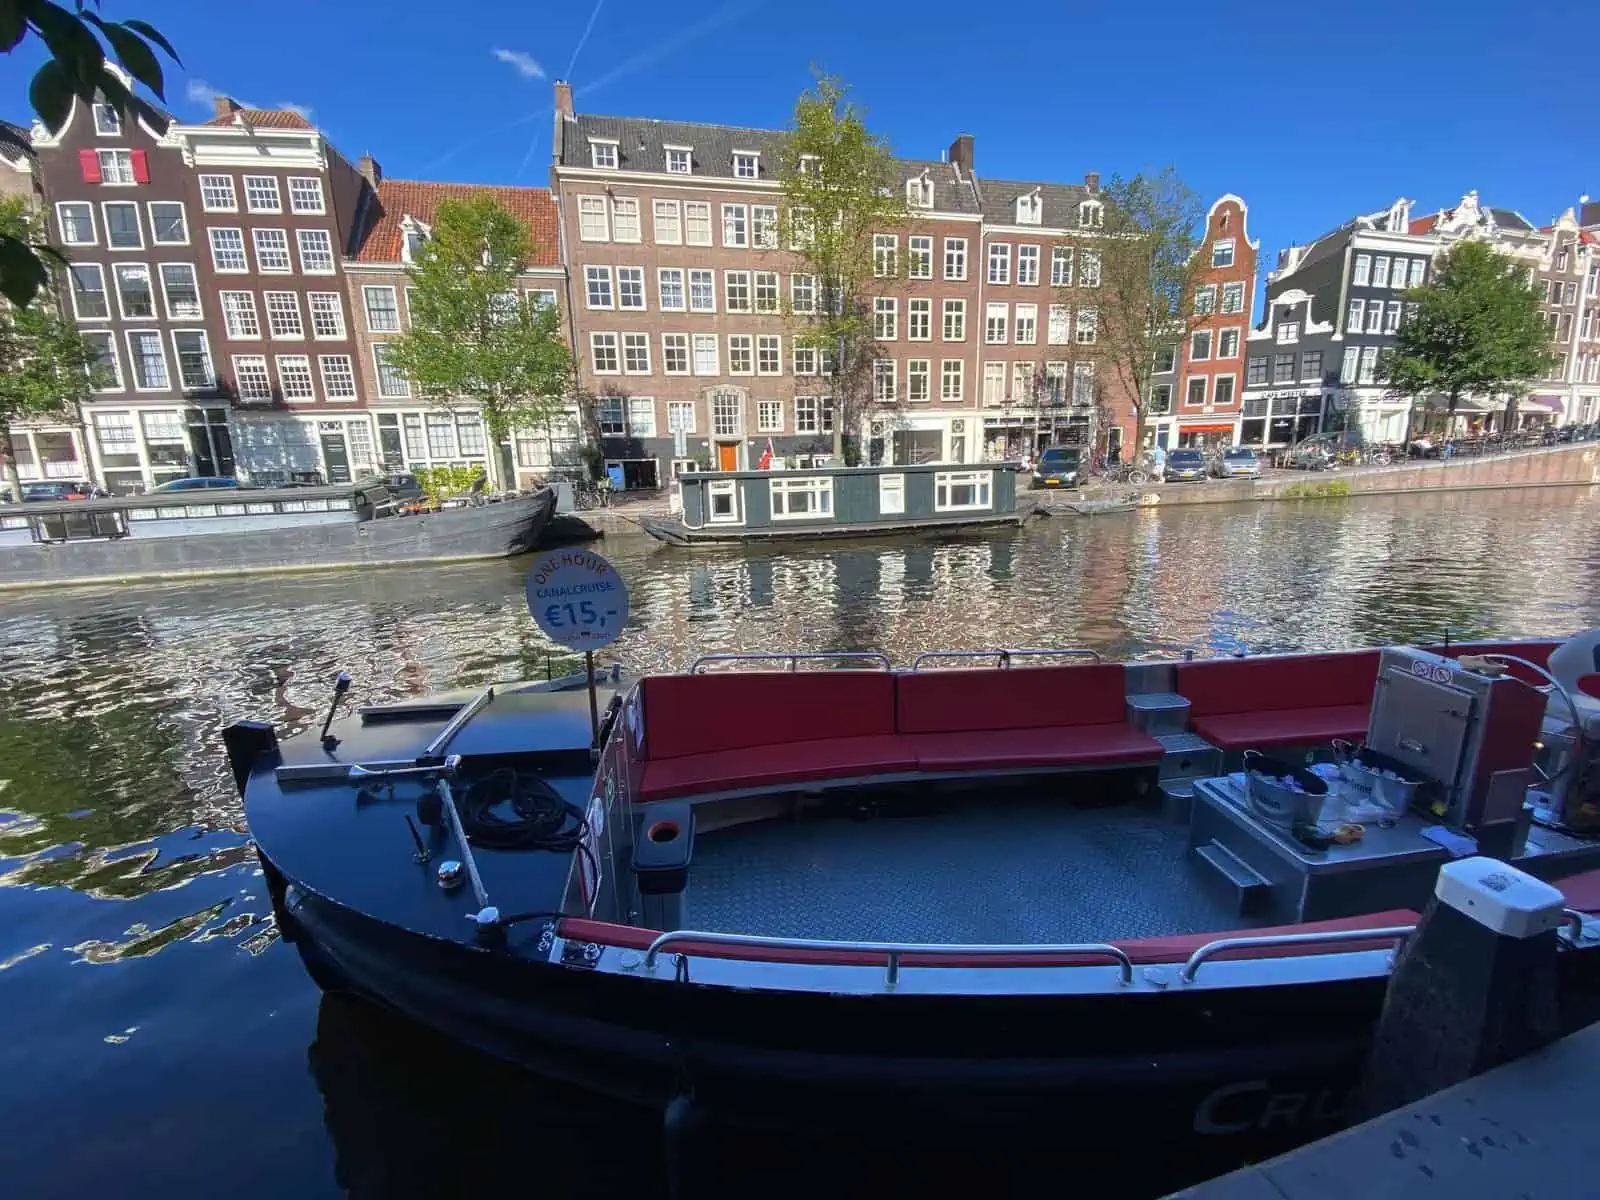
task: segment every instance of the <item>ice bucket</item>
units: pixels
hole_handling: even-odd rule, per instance
[[[1319,777],[1299,767],[1252,751],[1245,754],[1248,795],[1252,809],[1264,820],[1287,829],[1317,824],[1327,793],[1327,783]],[[1302,791],[1284,784],[1284,779],[1293,779]]]

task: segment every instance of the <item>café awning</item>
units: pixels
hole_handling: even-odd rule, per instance
[[[1526,405],[1545,409],[1549,411],[1559,413],[1564,411],[1564,403],[1562,398],[1558,396],[1545,394],[1547,395],[1533,395],[1525,398],[1521,403]]]
[[[1186,433],[1211,433],[1232,432],[1235,426],[1232,422],[1221,423],[1213,422],[1193,423],[1185,422],[1180,419],[1179,426],[1180,431]]]

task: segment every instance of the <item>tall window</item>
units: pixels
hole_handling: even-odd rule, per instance
[[[638,201],[636,197],[613,197],[612,202],[612,234],[614,242],[635,243],[641,241],[641,234]]]
[[[610,240],[609,223],[606,200],[605,196],[580,196],[578,200],[579,206],[579,240],[604,242]]]
[[[756,271],[754,275],[755,308],[758,313],[776,313],[779,309],[779,277],[777,272],[767,271]]]
[[[1077,406],[1091,405],[1096,401],[1095,362],[1074,362],[1073,367],[1073,380],[1072,403]]]
[[[1070,343],[1070,332],[1069,309],[1067,305],[1053,304],[1049,307],[1047,340],[1050,345],[1061,345]]]
[[[783,429],[783,403],[779,400],[762,399],[757,401],[757,432],[766,433],[781,433]]]
[[[663,370],[668,375],[687,375],[689,371],[689,335],[681,333],[662,333]]]
[[[186,320],[198,319],[202,313],[195,268],[191,263],[166,263],[160,265],[159,269],[168,318]]]
[[[585,267],[585,282],[586,306],[591,309],[610,309],[614,307],[611,267],[591,265]]]
[[[220,298],[228,339],[255,339],[261,337],[253,293],[246,291],[225,291],[220,293]]]
[[[1273,365],[1273,383],[1284,383],[1293,382],[1295,378],[1296,355],[1292,353],[1274,355]]]
[[[720,373],[718,340],[715,334],[694,334],[693,342],[694,374],[699,375],[707,375],[714,376]]]
[[[1409,287],[1421,287],[1425,280],[1428,263],[1428,259],[1420,258],[1415,258],[1411,260],[1409,271]],[[1591,272],[1591,280],[1595,277]]]
[[[624,373],[638,375],[649,375],[651,371],[651,356],[649,335],[642,332],[627,332],[622,334],[623,366]]]
[[[1011,246],[1006,243],[991,243],[988,249],[988,267],[987,282],[992,285],[1004,285],[1010,283]]]
[[[313,274],[334,274],[334,258],[329,231],[317,229],[313,230],[302,229],[297,231],[297,241],[302,272]]]
[[[712,245],[711,207],[709,202],[693,201],[685,201],[683,206],[685,230],[685,241],[687,245],[708,246]]]
[[[1211,356],[1212,333],[1208,330],[1195,331],[1191,336],[1190,359],[1194,361],[1201,361],[1208,360]]]
[[[272,387],[265,356],[233,356],[234,377],[239,400],[246,403],[259,402],[268,402],[272,400]]]
[[[776,249],[778,244],[777,231],[777,206],[761,205],[754,205],[751,212],[753,244],[758,248]]]
[[[400,328],[396,291],[394,287],[368,285],[363,288],[363,292],[368,330],[375,332],[398,332]]]
[[[967,277],[967,238],[945,238],[944,243],[944,279],[951,281],[964,281]]]
[[[252,231],[258,269],[265,273],[288,273],[292,269],[286,231],[279,229],[267,229],[259,228]]]
[[[943,303],[942,336],[944,341],[965,341],[966,302],[964,299],[945,299]]]
[[[1234,358],[1238,356],[1239,350],[1240,330],[1233,328],[1221,330],[1218,336],[1217,351],[1217,358]]]
[[[1097,341],[1098,321],[1098,315],[1097,310],[1090,308],[1080,308],[1076,315],[1076,324],[1075,341],[1079,344],[1093,344]]]
[[[991,302],[986,307],[985,340],[987,344],[1004,344],[1008,341],[1009,307],[1006,303],[997,303]]]
[[[1371,277],[1371,285],[1375,287],[1387,287],[1389,283],[1390,257],[1383,255],[1379,255],[1374,258]]]
[[[1006,377],[1005,364],[1001,362],[986,362],[983,369],[982,390],[982,402],[988,406],[1002,406],[1005,401],[1005,387]]]
[[[753,374],[753,340],[751,335],[728,335],[728,365],[729,373],[737,375],[746,375]]]
[[[277,356],[276,362],[282,395],[286,401],[303,402],[315,400],[315,390],[309,357],[304,355]]]
[[[874,276],[878,278],[891,278],[897,276],[898,236],[891,234],[876,234],[874,238]]]
[[[931,340],[932,299],[914,296],[908,300],[907,327],[908,340],[919,341]]]
[[[1352,283],[1357,286],[1369,286],[1372,259],[1369,254],[1356,254],[1354,261]]]
[[[350,355],[320,355],[320,366],[325,397],[329,400],[355,399],[357,394],[352,361]]]
[[[590,332],[592,368],[596,374],[620,374],[620,365],[617,334],[608,332]]]
[[[92,205],[84,202],[59,203],[57,210],[60,241],[66,245],[93,245],[96,240]]]
[[[121,132],[121,121],[118,112],[110,104],[96,103],[93,108],[95,131],[98,136],[119,136]]]
[[[908,277],[914,279],[933,279],[933,238],[928,236],[911,236],[908,240]]]
[[[1084,249],[1079,256],[1079,285],[1088,288],[1099,287],[1101,283],[1101,253],[1096,250]]]
[[[201,175],[199,179],[203,210],[210,212],[229,212],[237,210],[237,201],[232,177],[225,175]]]
[[[268,320],[269,332],[273,338],[300,338],[304,336],[298,295],[293,292],[270,292],[263,292],[263,300]]]
[[[1017,249],[1017,285],[1036,285],[1039,281],[1040,247],[1036,245],[1019,245]]]
[[[715,272],[708,269],[692,269],[689,273],[690,310],[694,312],[714,312],[716,308],[715,293]]]
[[[155,316],[154,296],[148,267],[142,264],[116,264],[113,269],[121,314],[126,319],[148,319]]]
[[[713,433],[718,436],[737,436],[742,430],[742,404],[740,394],[729,389],[720,389],[712,394],[712,413]]]
[[[895,359],[875,359],[873,363],[874,400],[881,403],[891,402],[895,399],[897,373]]]
[[[1031,345],[1037,343],[1037,304],[1017,304],[1015,315],[1015,343],[1019,345]]]
[[[748,206],[740,204],[723,204],[722,209],[723,235],[722,240],[723,247],[736,248],[744,248],[749,246]]]
[[[321,181],[314,177],[291,177],[288,181],[291,211],[298,214],[322,214],[325,209]]]
[[[1202,315],[1208,315],[1215,311],[1217,290],[1215,285],[1206,285],[1196,289],[1194,304],[1195,312]]]
[[[1072,285],[1073,248],[1064,246],[1055,246],[1052,251],[1051,285],[1058,287]]]
[[[782,375],[781,339],[780,335],[758,335],[756,339],[757,347],[757,374],[767,376]]]
[[[658,292],[660,308],[664,311],[683,311],[686,307],[684,287],[684,272],[682,268],[659,268],[658,273]]]
[[[214,269],[221,273],[244,273],[248,271],[248,266],[242,231],[236,228],[212,228],[208,230]]]
[[[1215,380],[1213,399],[1213,405],[1219,408],[1231,406],[1234,402],[1235,394],[1236,376],[1217,376]]]
[[[149,391],[166,390],[170,385],[168,372],[160,334],[152,331],[136,331],[127,334],[130,364],[136,389]]]
[[[143,243],[137,205],[130,202],[107,202],[103,206],[108,246],[114,249],[140,249]]]
[[[733,313],[747,313],[752,311],[751,275],[748,271],[730,271],[725,271],[725,285],[726,311]]]
[[[931,396],[931,362],[927,359],[912,359],[907,361],[907,393],[906,398],[908,402],[927,402]]]
[[[281,202],[277,178],[270,176],[259,176],[245,175],[244,182],[247,210],[256,213],[276,213],[281,211]]]
[[[815,277],[807,273],[796,273],[790,275],[791,305],[795,312],[807,314],[815,312]]]
[[[310,312],[313,335],[320,339],[336,339],[345,337],[345,327],[340,294],[331,293],[309,293],[307,299]]]
[[[1235,314],[1243,312],[1245,284],[1241,282],[1225,283],[1222,289],[1222,300],[1221,311],[1225,314]]]
[[[948,402],[958,402],[963,399],[964,385],[964,361],[960,359],[943,359],[941,365],[941,400]]]
[[[150,202],[149,209],[153,243],[162,245],[175,244],[187,244],[189,239],[186,224],[184,208],[182,202]]]
[[[642,267],[617,267],[617,293],[618,307],[622,309],[643,310],[646,306],[644,290],[644,272]]]
[[[898,331],[898,301],[891,297],[877,297],[874,302],[874,336],[879,341],[896,340]]]
[[[682,227],[680,203],[676,200],[664,200],[658,199],[653,202],[654,239],[657,244],[677,245],[682,243]]]

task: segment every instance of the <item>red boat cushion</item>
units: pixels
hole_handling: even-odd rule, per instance
[[[902,740],[913,748],[918,768],[929,772],[1038,767],[1068,767],[1128,764],[1157,761],[1164,752],[1158,740],[1122,722],[1051,728],[994,730],[906,735]]]
[[[1176,691],[1190,700],[1190,718],[1227,714],[1357,705],[1370,709],[1377,677],[1379,651],[1364,651],[1257,658],[1223,658],[1181,663],[1176,666]],[[1366,728],[1365,718],[1359,724],[1358,732]]]
[[[1090,664],[1079,666],[1034,667],[1013,669],[945,670],[901,673],[897,678],[897,727],[900,733],[917,734],[1112,724],[1124,721],[1126,713],[1125,668],[1119,664]]]
[[[864,737],[851,737],[736,748],[667,759],[646,760],[636,800],[649,801],[828,780],[916,771],[916,758],[905,740],[888,733]]]
[[[1576,682],[1578,690],[1585,695],[1594,698],[1600,698],[1600,674],[1591,673],[1580,676]]]
[[[1191,719],[1191,730],[1226,751],[1261,747],[1309,746],[1328,742],[1336,738],[1357,741],[1364,739],[1369,724],[1369,704],[1362,704],[1221,714]]]
[[[1588,913],[1600,913],[1600,868],[1552,882],[1562,893],[1568,906],[1578,911]]]
[[[896,681],[888,672],[836,671],[650,676],[642,681],[645,758],[655,760],[784,743],[894,734]]]

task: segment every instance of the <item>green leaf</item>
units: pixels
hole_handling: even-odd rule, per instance
[[[118,59],[132,75],[158,97],[164,99],[164,81],[162,69],[153,51],[139,35],[116,23],[101,23],[101,28],[116,53]]]
[[[26,242],[8,235],[0,235],[0,291],[13,303],[20,307],[28,307],[47,281],[47,269],[36,253]]]
[[[148,23],[138,19],[131,19],[122,22],[124,27],[138,34],[159,47],[174,61],[182,65],[180,58],[170,43],[161,33]]]
[[[0,0],[0,52],[9,52],[18,45],[27,32],[27,23],[23,13],[21,4],[14,0]]]
[[[34,22],[53,57],[72,81],[75,94],[89,100],[101,73],[104,61],[104,52],[100,43],[85,23],[85,19],[45,0],[35,0],[31,13]]]
[[[53,59],[42,66],[34,76],[29,89],[30,103],[47,128],[53,131],[58,130],[64,125],[71,110],[74,93],[74,87],[61,63]]]

